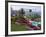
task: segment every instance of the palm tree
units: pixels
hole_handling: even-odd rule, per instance
[[[22,16],[26,13],[25,12],[23,8],[21,8],[21,14]]]
[[[32,12],[31,8],[30,10],[29,8],[29,12]]]

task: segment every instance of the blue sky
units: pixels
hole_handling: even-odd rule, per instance
[[[20,5],[13,5],[11,6],[13,10],[20,10],[21,8],[28,9],[32,9],[33,12],[41,12],[41,6],[32,6]]]

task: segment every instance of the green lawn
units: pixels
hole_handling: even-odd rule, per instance
[[[17,19],[22,18],[24,17],[18,16],[14,16],[16,17],[11,17],[11,31],[26,31],[27,30],[26,26],[21,24],[19,25],[15,23]],[[30,18],[35,18],[33,16],[31,17],[32,16],[27,16],[27,18],[32,19]],[[37,18],[38,18],[38,17],[37,16]]]
[[[20,25],[12,23],[11,26],[11,31],[26,31],[27,30],[25,25],[20,24],[22,25]]]
[[[19,24],[21,25],[19,25],[15,23],[18,18],[19,20],[19,17],[11,17],[12,21],[11,19],[11,31],[23,31],[27,30],[25,25]]]

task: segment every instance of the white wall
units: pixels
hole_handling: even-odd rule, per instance
[[[4,34],[5,34],[5,1],[4,0],[0,0],[0,37],[4,37]],[[42,34],[42,35],[27,35],[27,36],[14,36],[14,37],[46,37],[46,34]],[[39,2],[45,2],[46,3],[46,0],[25,0],[25,1],[31,1],[31,2],[34,1],[34,2],[38,2],[39,1]],[[46,13],[45,13],[45,16],[46,16]],[[45,17],[45,20],[46,20],[46,17]],[[46,4],[45,5],[46,6]],[[46,7],[45,8],[46,9]],[[46,10],[45,11],[46,12]],[[22,1],[22,0],[21,0]],[[24,1],[24,0],[23,1]],[[46,24],[46,23],[45,23]],[[46,25],[45,26],[46,26]],[[45,30],[46,31],[46,30]],[[46,33],[46,32],[45,33]]]
[[[5,31],[5,19],[4,21],[5,17],[5,1],[4,0],[0,0],[0,37],[3,37],[4,37]],[[3,35],[3,36],[2,36],[2,35]]]

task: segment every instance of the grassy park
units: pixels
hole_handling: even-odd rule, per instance
[[[17,21],[19,19],[20,21],[19,17],[20,19],[20,16],[13,16],[15,17],[11,17],[11,31],[27,31],[28,30],[28,26],[26,24],[20,23],[16,23],[16,19]],[[37,17],[37,19],[41,17],[34,16],[36,17],[30,16],[29,17],[27,16],[28,19],[36,19]],[[38,19],[37,21],[39,21]],[[21,18],[22,18],[23,17],[21,17]],[[34,20],[34,21],[35,21],[36,20]],[[31,28],[31,27],[30,26],[30,28]]]
[[[41,29],[41,16],[38,14],[38,12],[32,12],[32,10],[31,9],[25,9],[25,10],[22,8],[20,10],[16,10],[16,12],[15,11],[12,11],[12,15],[11,15],[11,31],[27,31],[27,30],[40,30]],[[25,11],[26,10],[26,11]],[[14,14],[13,13],[14,13]],[[14,16],[13,15],[14,15]]]

